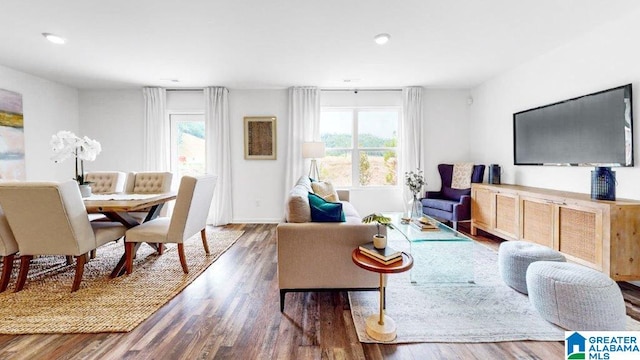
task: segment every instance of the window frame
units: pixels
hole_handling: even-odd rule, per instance
[[[320,123],[322,120],[322,113],[331,111],[338,112],[344,112],[348,110],[352,112],[352,140],[351,148],[326,148],[326,151],[333,150],[351,152],[352,167],[351,172],[352,182],[351,186],[340,186],[339,189],[354,190],[371,190],[398,189],[402,187],[399,168],[400,160],[400,134],[402,122],[402,106],[391,105],[389,106],[321,106],[321,112]],[[360,148],[358,144],[359,142],[358,125],[360,112],[373,111],[381,111],[381,110],[397,112],[397,138],[396,147],[390,147]],[[382,151],[389,150],[395,150],[398,165],[396,168],[396,178],[397,180],[395,185],[378,185],[366,186],[360,185],[359,176],[359,155],[361,151],[376,151],[378,150]]]

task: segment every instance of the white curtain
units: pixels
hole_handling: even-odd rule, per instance
[[[307,173],[302,155],[302,144],[306,141],[319,141],[320,103],[320,89],[316,87],[291,87],[289,90],[289,109],[288,114],[289,118],[288,139],[286,156],[285,189],[285,195],[289,193],[295,182],[300,176]]]
[[[423,110],[423,104],[422,100],[423,92],[423,87],[408,87],[402,89],[403,103],[403,117],[401,125],[400,140],[402,152],[401,153],[401,164],[400,173],[402,177],[402,182],[404,185],[404,172],[413,171],[420,169],[424,171],[425,162],[423,141],[422,136]],[[412,194],[407,186],[403,186],[403,196],[407,204],[412,198]]]
[[[170,167],[170,130],[169,121],[166,112],[166,90],[162,88],[143,87],[144,107],[144,134],[143,157],[143,166],[144,170],[153,171],[168,171]]]
[[[228,89],[221,87],[208,87],[204,89],[205,106],[206,158],[206,172],[218,176],[211,207],[208,219],[208,223],[216,225],[223,225],[232,222],[232,197],[231,164],[230,125],[228,102]]]

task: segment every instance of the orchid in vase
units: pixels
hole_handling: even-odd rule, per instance
[[[89,183],[85,181],[84,166],[84,161],[94,161],[101,150],[101,146],[99,142],[85,136],[81,138],[77,136],[72,132],[68,131],[60,131],[51,137],[50,144],[54,154],[51,159],[56,163],[61,162],[72,156],[75,156],[75,179],[79,185],[86,185]]]

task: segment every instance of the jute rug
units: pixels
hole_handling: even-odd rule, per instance
[[[474,242],[472,246],[473,270],[473,282],[464,281],[444,283],[426,281],[415,284],[410,283],[410,272],[388,275],[387,299],[386,314],[394,320],[397,326],[397,338],[391,343],[436,342],[493,342],[531,340],[542,341],[564,341],[564,330],[542,319],[531,305],[527,296],[512,289],[503,283],[499,275],[496,252]],[[365,332],[365,320],[369,315],[379,313],[379,296],[377,292],[349,292],[351,311],[360,342],[373,343],[379,342],[370,338]],[[433,258],[448,258],[448,261],[433,260],[431,265],[439,266],[433,273],[456,273],[456,268],[463,266],[462,261],[470,257],[466,254],[459,255],[457,247],[440,243],[431,249]],[[390,240],[390,246],[405,251],[406,241]],[[640,330],[638,322],[628,317],[628,330]],[[426,274],[417,274],[419,278]],[[457,256],[460,260],[455,262]]]
[[[111,280],[108,276],[124,252],[123,240],[100,247],[95,258],[87,263],[80,289],[74,293],[70,292],[76,265],[66,265],[64,257],[40,257],[33,260],[30,275],[24,289],[17,293],[12,293],[15,274],[8,290],[0,295],[0,333],[7,334],[128,332],[132,330],[185,288],[234,243],[242,235],[242,231],[214,231],[208,228],[207,233],[210,255],[206,256],[199,234],[185,242],[185,253],[190,273],[184,274],[181,268],[175,245],[169,244],[163,255],[157,256],[153,249],[145,244],[141,246],[134,264],[134,272]]]

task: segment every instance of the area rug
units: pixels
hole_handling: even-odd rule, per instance
[[[499,276],[496,252],[474,242],[473,247],[473,281],[448,282],[448,283],[425,281],[412,284],[410,280],[410,272],[389,275],[386,299],[386,314],[394,320],[397,326],[397,337],[392,343],[437,342],[492,342],[529,340],[544,341],[564,341],[564,330],[542,319],[531,305],[527,296],[516,291],[504,284]],[[379,297],[377,292],[349,292],[351,311],[360,341],[366,343],[377,343],[366,334],[365,321],[368,316],[379,312]],[[433,248],[432,256],[453,259],[448,261],[432,261],[440,266],[435,273],[446,273],[448,269],[454,272],[456,267],[463,266],[460,262],[469,258],[467,254],[456,254],[457,246],[450,246],[445,248]],[[408,250],[402,242],[392,239],[389,244],[397,249]],[[628,330],[638,330],[638,322],[628,317]],[[459,255],[460,261],[453,260]]]
[[[185,253],[190,273],[183,274],[175,245],[168,245],[163,255],[158,256],[149,245],[142,244],[135,260],[133,274],[110,279],[109,275],[124,252],[123,240],[100,247],[95,258],[87,262],[80,289],[74,293],[70,292],[76,265],[66,265],[64,257],[41,257],[33,260],[30,274],[24,289],[16,294],[12,292],[15,279],[15,273],[8,290],[0,295],[0,334],[80,333],[125,332],[132,330],[185,288],[222,254],[233,245],[244,232],[207,229],[207,233],[210,255],[205,254],[199,233],[185,242]]]

